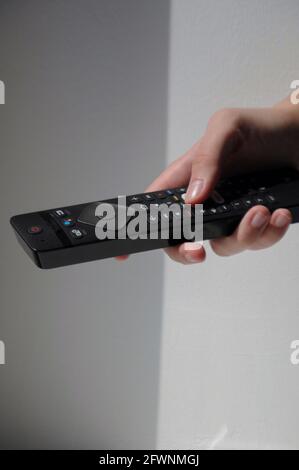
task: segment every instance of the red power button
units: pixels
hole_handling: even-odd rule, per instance
[[[32,226],[28,229],[28,233],[33,234],[38,234],[42,232],[42,227],[38,226]]]

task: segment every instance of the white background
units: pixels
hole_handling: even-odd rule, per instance
[[[247,253],[229,259],[217,257],[209,250],[206,265],[183,267],[167,260],[165,271],[164,313],[158,446],[167,448],[252,447],[258,448],[299,447],[299,368],[290,364],[290,342],[299,336],[298,277],[299,246],[298,227],[292,227],[284,241],[270,250],[257,253]],[[241,106],[268,106],[288,95],[291,81],[298,78],[298,40],[299,6],[298,1],[258,0],[251,1],[229,0],[224,1],[174,0],[172,4],[169,83],[169,133],[168,158],[169,162],[189,147],[204,131],[209,116],[220,107]]]

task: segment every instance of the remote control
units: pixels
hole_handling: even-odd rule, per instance
[[[124,238],[117,235],[115,239],[99,239],[96,233],[96,227],[101,217],[95,213],[100,201],[91,203],[87,203],[18,215],[11,218],[11,224],[21,245],[38,267],[43,268],[53,268],[144,251],[167,247],[185,241],[184,235],[179,239],[174,239],[171,235],[166,239],[162,237],[161,225],[157,237],[153,239],[149,237],[133,239],[129,237]],[[292,169],[286,168],[273,171],[254,173],[224,179],[219,182],[211,196],[201,207],[201,211],[203,218],[203,240],[226,236],[232,233],[248,209],[255,205],[264,205],[272,212],[278,208],[288,208],[292,214],[293,222],[299,222],[299,172]],[[126,196],[124,204],[127,208],[134,204],[139,204],[142,210],[149,214],[150,204],[159,209],[159,205],[165,204],[169,206],[174,203],[183,210],[186,188],[184,187]],[[101,202],[117,207],[118,198],[112,198]],[[125,220],[125,225],[133,218],[128,216]]]

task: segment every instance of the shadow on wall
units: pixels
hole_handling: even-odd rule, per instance
[[[20,1],[1,1],[0,34],[1,78],[6,84],[6,104],[0,108],[1,118],[1,212],[6,221],[12,214],[104,198],[114,195],[141,191],[165,165],[167,109],[169,1],[156,0],[66,0],[58,2]],[[7,222],[2,232],[1,295],[0,333],[6,347],[6,365],[1,368],[0,448],[154,448],[156,442],[163,276],[163,258],[161,252],[132,256],[126,264],[109,260],[44,272],[37,270],[17,246]]]

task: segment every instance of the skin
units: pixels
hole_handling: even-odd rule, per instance
[[[194,204],[201,203],[209,196],[220,177],[266,169],[278,168],[284,166],[299,167],[299,105],[293,105],[289,98],[271,108],[245,109],[234,108],[219,110],[210,118],[205,133],[187,152],[176,160],[157,177],[146,190],[155,191],[173,187],[188,186],[185,202]],[[281,208],[271,214],[265,206],[255,206],[248,211],[235,231],[231,236],[213,240],[209,243],[216,255],[227,256],[237,254],[246,250],[258,250],[268,248],[278,242],[285,234],[291,222],[291,215],[288,210]],[[171,259],[184,264],[191,264],[203,262],[206,256],[205,248],[199,243],[184,243],[178,246],[165,249]],[[121,256],[117,260],[125,260],[128,256]]]

